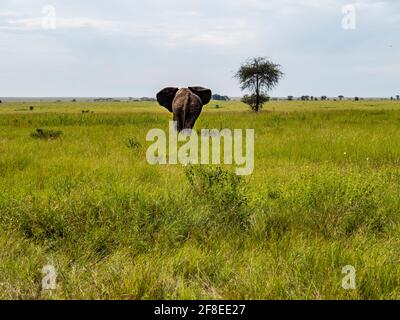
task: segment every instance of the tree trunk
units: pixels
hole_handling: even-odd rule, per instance
[[[258,112],[259,110],[260,99],[259,84],[259,76],[257,73],[256,84],[256,103],[255,112]]]

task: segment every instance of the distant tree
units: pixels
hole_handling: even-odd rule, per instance
[[[214,94],[213,96],[212,94],[212,99],[218,101],[228,101],[231,99],[227,96],[223,96],[218,94]]]
[[[322,101],[326,101],[327,100],[327,96],[322,96],[321,99]]]
[[[344,98],[344,96],[343,95],[339,95],[338,97],[341,102]]]
[[[283,76],[280,65],[274,63],[267,58],[263,57],[248,59],[239,69],[235,76],[240,82],[242,90],[248,90],[252,93],[243,97],[242,101],[250,106],[253,111],[258,112],[262,107],[265,102],[270,101],[267,92],[277,85]]]
[[[359,101],[359,97],[355,97],[355,101]]]
[[[292,96],[288,96],[287,100],[289,101],[293,101],[294,99],[294,97]]]
[[[394,100],[393,96],[391,96],[390,99],[392,102]]]
[[[2,100],[0,100],[0,103],[2,103]]]
[[[400,95],[396,95],[396,99],[399,100],[400,100]]]

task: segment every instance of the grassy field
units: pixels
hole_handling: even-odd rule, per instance
[[[400,299],[400,103],[387,101],[271,102],[261,114],[254,114],[239,102],[210,103],[195,128],[255,128],[255,169],[253,175],[240,179],[232,174],[234,167],[226,166],[220,169],[214,167],[150,166],[144,157],[149,143],[144,140],[149,129],[156,128],[168,129],[169,114],[155,103],[125,102],[110,103],[70,102],[1,103],[0,111],[0,298],[5,299],[344,299]],[[42,266],[53,264],[57,271],[57,290],[41,291]],[[342,268],[348,264],[357,268],[356,290],[344,290]],[[36,139],[30,135],[39,128],[63,132],[57,139]]]

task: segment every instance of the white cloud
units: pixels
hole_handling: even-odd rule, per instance
[[[186,45],[204,45],[225,47],[240,46],[245,42],[255,38],[255,30],[251,28],[245,21],[234,19],[220,19],[215,23],[202,26],[195,24],[184,24],[176,25],[172,24],[148,23],[136,23],[128,21],[122,21],[81,17],[74,17],[70,18],[60,17],[56,17],[57,29],[61,30],[76,29],[89,29],[93,31],[108,34],[124,35],[134,37],[147,38],[149,42],[159,47],[164,45],[171,47]],[[42,31],[43,17],[33,17],[29,18],[8,19],[6,26],[0,27],[0,30],[4,31],[8,30],[25,32]],[[194,12],[192,16],[198,16]]]
[[[0,11],[0,17],[16,17],[20,16],[20,13],[13,11]]]
[[[67,18],[57,17],[56,20],[57,24],[57,28],[64,29],[75,29],[88,28],[102,32],[118,32],[120,27],[120,23],[113,21],[101,19],[93,19],[81,17],[73,18]],[[22,31],[33,31],[42,30],[43,17],[35,17],[33,18],[29,18],[11,19],[7,21],[10,29]]]

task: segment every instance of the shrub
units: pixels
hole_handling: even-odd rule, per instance
[[[214,212],[221,213],[212,217],[214,222],[225,224],[233,223],[242,226],[247,226],[249,221],[247,206],[248,201],[244,191],[244,182],[242,177],[238,176],[231,172],[224,170],[221,167],[189,166],[185,168],[185,174],[194,194],[198,196],[210,206]]]
[[[49,130],[37,128],[35,132],[31,134],[31,137],[37,139],[45,139],[43,140],[55,139],[60,138],[63,133],[62,131]]]
[[[137,150],[141,148],[142,146],[140,142],[134,137],[135,138],[129,138],[126,144],[128,148],[132,149],[133,150]]]
[[[254,95],[246,95],[243,97],[241,101],[244,103],[249,105],[253,111],[257,112],[258,110],[262,108],[263,104],[270,101],[270,97],[266,95],[259,95],[257,100],[257,95],[253,94]]]

